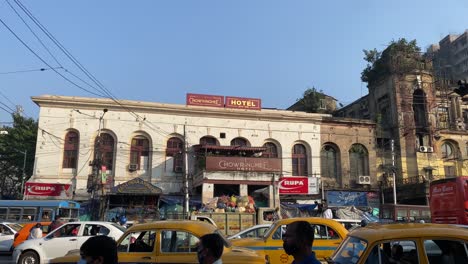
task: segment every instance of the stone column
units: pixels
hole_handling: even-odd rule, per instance
[[[242,196],[247,196],[248,194],[248,185],[246,184],[240,184],[239,189],[239,195]]]

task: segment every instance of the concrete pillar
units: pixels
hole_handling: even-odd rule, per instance
[[[205,204],[210,200],[213,198],[214,192],[214,184],[210,183],[203,183],[202,186],[202,203]]]
[[[248,185],[246,184],[240,184],[239,188],[239,192],[240,196],[247,196],[248,194]]]

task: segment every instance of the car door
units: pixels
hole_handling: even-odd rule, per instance
[[[199,241],[198,237],[191,233],[183,230],[168,229],[166,230],[161,230],[160,235],[159,246],[157,246],[156,251],[158,252],[157,263],[198,263],[197,254],[197,245]]]
[[[78,249],[78,236],[80,233],[81,224],[73,223],[69,223],[63,225],[54,232],[44,237],[40,243],[40,245],[47,259],[49,259],[63,256],[71,250]]]
[[[315,252],[318,259],[323,259],[327,257],[330,257],[340,244],[342,240],[336,230],[327,225],[323,224],[315,224],[314,227],[314,234],[313,251]]]
[[[265,254],[269,256],[270,263],[292,263],[293,257],[288,255],[284,252],[283,243],[282,237],[286,229],[286,225],[278,225],[276,230],[274,230],[270,236],[266,239],[264,248],[265,250]]]
[[[10,228],[3,224],[0,224],[0,231],[1,229],[0,238],[0,251],[9,251],[13,243],[14,235],[13,231],[11,230],[10,229]]]
[[[156,230],[142,230],[144,231],[133,232],[129,232],[124,235],[123,239],[121,239],[117,246],[118,255],[119,263],[157,263],[156,258],[155,246],[156,242]]]

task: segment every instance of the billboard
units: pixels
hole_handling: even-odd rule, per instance
[[[186,104],[188,105],[201,106],[220,107],[224,107],[224,96],[210,95],[198,94],[194,94],[188,93],[186,97]]]
[[[318,178],[314,177],[308,178],[310,177],[284,177],[279,179],[279,194],[301,194],[305,195],[310,194],[319,194],[318,182]]]
[[[42,183],[32,182],[27,182],[25,185],[24,196],[28,198],[49,198],[66,199],[70,199],[72,196],[71,184]]]
[[[261,110],[261,99],[251,98],[234,97],[230,96],[226,96],[225,101],[225,107],[228,108],[246,109],[253,110]]]
[[[281,159],[273,158],[260,158],[226,157],[221,157],[207,156],[206,159],[206,171],[245,171],[268,172],[281,172]]]
[[[327,191],[327,202],[329,206],[357,206],[361,207],[364,206],[368,206],[368,202],[367,198],[368,198],[367,192],[363,192],[343,191]]]

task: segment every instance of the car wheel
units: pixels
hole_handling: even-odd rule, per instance
[[[18,264],[39,264],[39,258],[38,254],[32,251],[28,251],[22,254],[21,255],[18,261]]]

